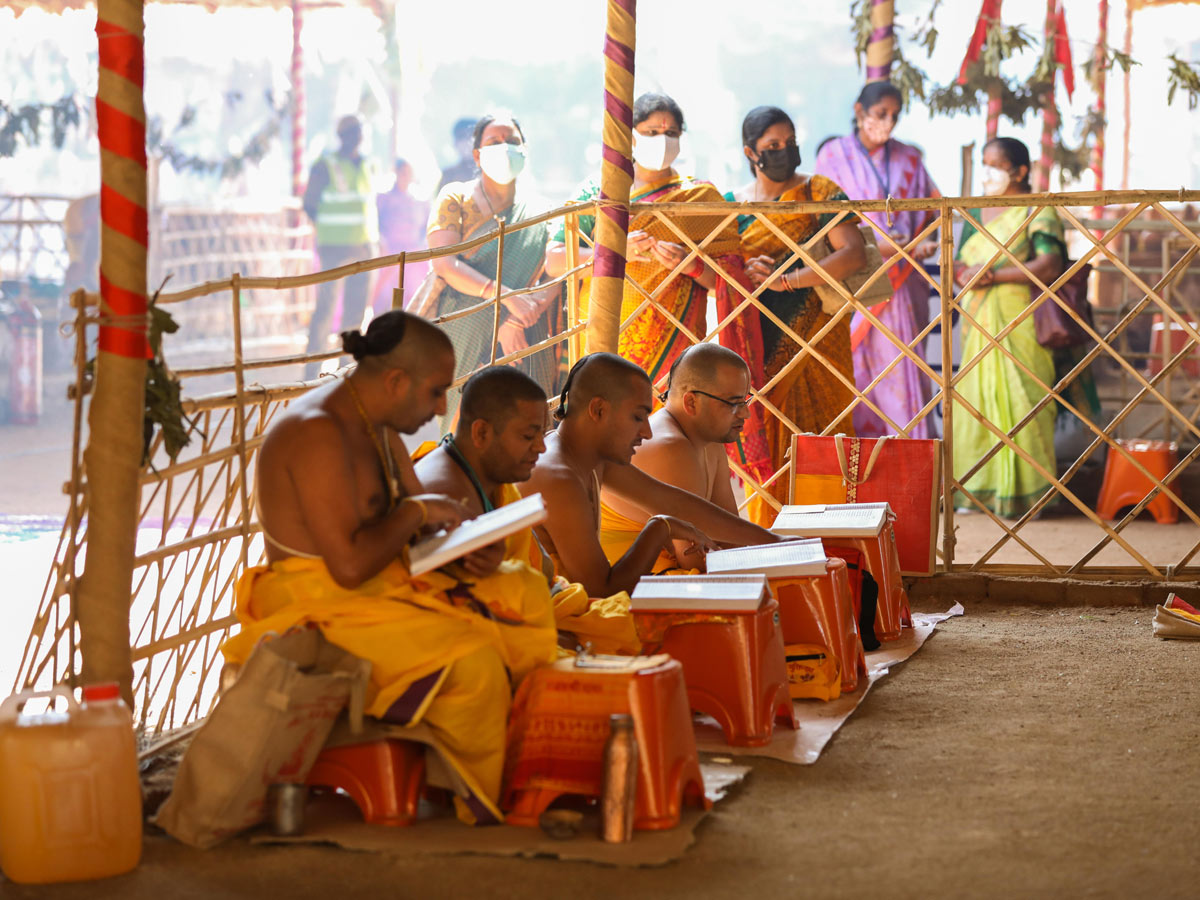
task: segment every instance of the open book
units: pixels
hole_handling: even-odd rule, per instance
[[[661,576],[647,576],[640,579],[631,596],[631,609],[635,612],[686,611],[749,612],[757,610],[769,593],[766,577],[759,574],[730,574],[725,575]]]
[[[811,539],[742,547],[707,553],[706,564],[709,573],[755,573],[773,577],[802,576],[820,576],[826,573],[827,558],[821,540]]]
[[[771,528],[775,534],[799,537],[873,537],[879,535],[885,525],[894,516],[887,502],[872,502],[819,505],[789,505],[783,507]]]
[[[410,572],[414,575],[424,574],[477,550],[545,521],[547,514],[541,494],[535,494],[464,522],[449,532],[440,532],[422,540],[409,548]]]

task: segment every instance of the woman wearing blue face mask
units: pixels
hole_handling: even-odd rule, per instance
[[[519,123],[507,115],[485,115],[475,124],[473,155],[481,171],[472,181],[448,183],[439,193],[427,230],[429,248],[451,246],[495,231],[500,220],[510,227],[530,215],[517,190],[517,179],[526,162],[526,147]],[[481,304],[495,295],[498,241],[494,240],[474,249],[432,261],[432,271],[414,299],[412,311],[433,320]],[[504,299],[495,358],[521,350],[548,337],[552,328],[557,329],[561,290],[557,284],[546,290]],[[545,227],[532,227],[505,233],[502,290],[515,290],[535,284],[543,275],[547,237]],[[454,345],[459,377],[492,362],[494,313],[489,306],[441,324]],[[557,390],[559,351],[551,348],[520,360],[517,365],[551,394]],[[449,399],[445,425],[453,421],[459,400],[457,389]]]
[[[697,258],[672,277],[672,273],[690,252],[669,229],[649,213],[640,213],[629,223],[627,276],[637,284],[625,284],[621,312],[623,323],[652,295],[661,310],[649,305],[619,334],[619,354],[643,367],[655,382],[661,382],[676,358],[692,343],[663,310],[697,336],[705,335],[707,294],[714,286],[719,297],[729,286]],[[721,195],[712,184],[682,176],[672,167],[680,148],[680,138],[685,126],[683,112],[670,96],[649,92],[638,97],[633,108],[633,146],[634,180],[631,192],[632,202],[656,202],[721,201]],[[699,244],[714,223],[711,216],[678,216],[674,223]],[[560,227],[550,246],[546,268],[553,275],[565,272],[565,230]],[[730,225],[727,235],[711,241],[705,249],[724,266],[723,255],[738,252],[736,234]],[[593,178],[583,185],[575,200],[594,201],[600,194],[599,182]],[[580,231],[590,239],[594,226],[594,216],[579,216]],[[579,261],[588,262],[593,251],[581,242]],[[580,299],[581,309],[586,312],[589,290],[586,282]]]

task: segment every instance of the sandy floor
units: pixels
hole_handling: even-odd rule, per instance
[[[244,839],[203,854],[159,837],[148,838],[144,863],[135,873],[106,882],[39,890],[0,884],[5,898],[286,896],[290,898],[365,897],[551,897],[1015,897],[1196,897],[1200,875],[1193,844],[1200,827],[1200,768],[1194,761],[1200,733],[1199,645],[1151,638],[1148,609],[1019,608],[977,605],[942,626],[917,656],[875,688],[816,765],[804,768],[757,760],[745,785],[700,827],[697,843],[682,860],[659,869],[629,870],[543,860],[379,856],[319,848],[253,848]]]

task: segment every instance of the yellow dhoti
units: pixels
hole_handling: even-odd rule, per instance
[[[498,802],[503,766],[506,724],[513,686],[534,668],[556,659],[556,630],[545,578],[522,563],[505,561],[494,575],[466,584],[437,571],[414,579],[398,561],[352,591],[337,585],[321,560],[290,558],[270,565],[251,568],[237,585],[237,616],[242,628],[221,647],[228,661],[243,664],[263,636],[311,624],[318,626],[328,640],[372,664],[366,713],[404,726],[425,722],[434,733],[438,750],[466,786],[467,796],[455,799],[460,818],[469,822],[503,821]]]

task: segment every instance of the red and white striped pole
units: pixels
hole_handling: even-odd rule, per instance
[[[1051,171],[1053,167],[1055,138],[1059,123],[1059,116],[1055,101],[1055,89],[1057,81],[1057,68],[1051,70],[1051,79],[1042,99],[1043,125],[1041,140],[1041,157],[1036,165],[1032,187],[1035,192],[1049,191]],[[1044,33],[1045,46],[1052,49],[1055,45],[1056,23],[1056,0],[1047,0],[1047,9]]]
[[[634,174],[632,158],[632,119],[637,0],[608,0],[605,46],[605,76],[603,138],[601,169],[601,205],[596,217],[595,240],[587,330],[587,351],[617,352],[624,285],[629,217],[628,206]]]
[[[304,162],[306,101],[305,97],[301,35],[303,25],[302,0],[291,0],[293,40],[291,62],[291,101],[292,195],[298,197],[302,196],[305,189],[305,173]]]
[[[129,610],[139,508],[139,479],[143,449],[145,367],[149,351],[147,336],[147,259],[148,237],[146,127],[144,100],[144,12],[142,0],[98,0],[96,29],[99,51],[99,77],[96,104],[101,163],[100,327],[94,390],[89,411],[89,437],[85,455],[89,517],[89,535],[85,566],[75,598],[75,615],[79,626],[83,682],[117,681],[127,702],[132,704],[132,666],[130,650]]]

